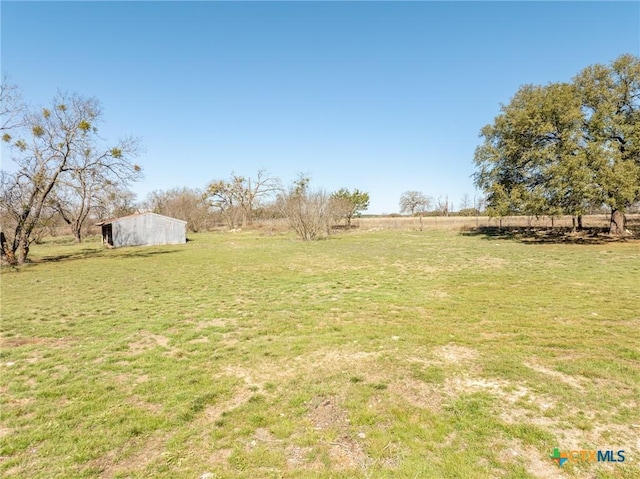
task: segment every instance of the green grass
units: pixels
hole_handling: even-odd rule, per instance
[[[537,244],[441,231],[418,232],[355,232],[312,243],[298,242],[288,235],[264,236],[254,233],[197,234],[187,245],[104,250],[96,241],[78,245],[60,239],[33,248],[33,263],[19,269],[4,268],[1,277],[2,308],[0,466],[1,477],[59,478],[76,477],[197,477],[209,471],[217,478],[416,478],[639,477],[640,393],[640,246],[636,241],[600,245]],[[627,461],[617,464],[570,463],[559,469],[548,457],[554,449],[625,449]]]

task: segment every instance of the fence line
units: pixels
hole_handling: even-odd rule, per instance
[[[507,228],[517,227],[548,228],[571,228],[573,224],[573,218],[569,216],[564,216],[552,219],[548,217],[540,217],[512,216],[500,218],[491,218],[487,216],[469,217],[452,216],[446,217],[435,217],[431,216],[422,218],[416,217],[367,217],[358,219],[357,223],[360,228],[366,230],[373,229],[422,230],[442,230],[453,229],[457,230],[487,227],[496,227],[501,226]],[[608,228],[610,223],[610,215],[605,214],[583,216],[583,227],[588,228]],[[640,224],[640,215],[626,215],[629,226],[637,228]]]

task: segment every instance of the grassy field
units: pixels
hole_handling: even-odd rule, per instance
[[[356,231],[312,243],[299,242],[287,235],[244,232],[191,235],[188,245],[105,250],[95,241],[76,246],[62,239],[32,248],[34,263],[20,269],[4,268],[1,278],[2,301],[0,475],[7,478],[143,478],[526,478],[531,477],[640,478],[640,243],[562,244],[527,242],[444,231]],[[561,469],[549,457],[553,450],[625,450],[623,463],[567,462]]]

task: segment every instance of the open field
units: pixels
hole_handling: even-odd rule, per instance
[[[62,239],[32,248],[34,264],[2,271],[0,476],[8,478],[145,478],[563,478],[640,478],[640,242],[565,244],[521,242],[452,231],[367,231],[363,229],[306,244],[286,234],[214,233],[191,235],[188,245],[105,250],[95,241],[76,246]],[[623,463],[568,462],[561,469],[548,457],[556,446],[561,450],[625,450]]]
[[[426,216],[422,218],[416,217],[390,217],[365,217],[355,220],[362,229],[426,230],[443,229],[457,230],[475,228],[497,227],[500,223],[500,219],[487,216]],[[510,216],[502,218],[502,226],[524,228],[528,227],[539,228],[550,228],[552,224],[550,217],[542,217]],[[610,214],[600,214],[598,215],[587,215],[583,217],[584,228],[609,228]],[[628,227],[633,231],[640,233],[640,214],[627,214]],[[566,229],[572,227],[572,216],[563,216],[554,219],[553,227]]]

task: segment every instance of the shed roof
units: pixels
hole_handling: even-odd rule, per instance
[[[110,219],[97,223],[96,222],[96,226],[101,226],[114,223],[120,221],[124,219],[141,216],[148,215],[153,215],[159,217],[168,219],[174,221],[178,221],[186,224],[188,222],[186,221],[175,218],[166,216],[151,212],[144,212],[142,213],[137,213],[117,218]]]

